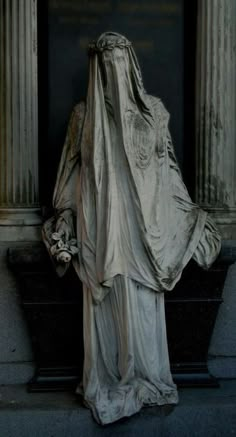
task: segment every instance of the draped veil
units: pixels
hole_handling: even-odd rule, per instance
[[[106,423],[139,410],[143,404],[177,403],[176,389],[170,375],[165,327],[163,292],[173,289],[188,261],[193,257],[204,267],[209,267],[218,254],[220,247],[220,238],[213,224],[205,212],[192,202],[183,181],[175,156],[168,127],[169,115],[160,99],[148,95],[144,89],[139,65],[131,44],[124,36],[108,31],[89,47],[90,55],[89,80],[86,104],[77,105],[72,116],[59,168],[53,199],[56,216],[45,224],[43,236],[49,250],[52,244],[53,227],[60,216],[66,221],[65,212],[71,210],[75,218],[78,253],[73,258],[73,264],[84,286],[85,342],[84,385],[84,397],[99,422]],[[141,325],[147,336],[156,334],[156,365],[145,364],[145,370],[137,370],[137,363],[142,355],[150,355],[150,350],[146,351],[132,340],[127,347],[134,362],[132,377],[128,377],[128,358],[116,344],[115,337],[134,338]],[[141,307],[144,312],[151,301],[153,306],[150,315],[157,325],[147,328],[140,314],[139,325],[131,318],[136,316],[127,310],[130,306],[138,316]],[[122,335],[117,331],[125,329],[119,318],[119,311],[126,315],[126,330]],[[123,371],[112,361],[116,353],[123,364]],[[110,386],[114,389],[114,405],[109,405]],[[106,338],[107,322],[114,338]],[[108,361],[106,348],[110,348],[112,357]],[[59,271],[63,273],[67,266],[58,265]],[[140,395],[140,387],[145,387],[145,394]],[[107,376],[107,372],[114,372],[115,376]],[[143,344],[151,341],[147,337]],[[125,377],[127,383],[122,385]],[[157,304],[159,315],[157,319]]]

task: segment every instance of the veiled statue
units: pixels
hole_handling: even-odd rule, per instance
[[[173,289],[191,257],[203,268],[208,268],[216,258],[220,249],[220,237],[208,214],[192,201],[183,182],[168,129],[169,115],[160,99],[147,94],[143,86],[140,68],[131,43],[124,36],[111,32],[103,34],[89,46],[89,81],[86,101],[76,105],[72,113],[58,171],[53,200],[55,215],[43,225],[43,238],[59,275],[63,275],[72,263],[83,285],[84,355],[83,379],[76,392],[83,394],[84,404],[90,408],[95,419],[101,424],[107,424],[137,412],[144,406],[178,403],[178,394],[170,370],[166,332],[164,301],[164,293]]]

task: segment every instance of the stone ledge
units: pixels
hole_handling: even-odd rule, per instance
[[[208,359],[208,367],[210,374],[214,376],[215,378],[228,379],[236,378],[236,356],[231,356],[233,357],[227,356],[223,357],[215,356],[209,356]]]
[[[180,404],[174,408],[169,406],[146,408],[131,418],[124,419],[114,424],[103,427],[96,424],[93,420],[90,413],[72,393],[50,393],[28,394],[24,385],[0,387],[0,435],[6,437],[108,437],[140,437],[145,435],[149,437],[226,437],[236,435],[236,380],[230,381],[221,381],[219,389],[183,389],[179,391],[180,397]]]
[[[17,225],[19,226],[11,225],[3,225],[5,226],[0,225],[0,242],[8,242],[12,244],[13,242],[17,244],[20,241],[22,245],[25,242],[38,242],[42,240],[41,233],[41,226],[37,225]]]

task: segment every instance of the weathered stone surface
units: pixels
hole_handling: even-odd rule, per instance
[[[226,355],[221,357],[220,355],[212,356],[209,356],[208,363],[208,367],[210,374],[216,378],[218,378],[231,379],[236,378],[236,359],[235,355],[231,357],[231,356]]]
[[[16,357],[16,362],[6,362],[4,363],[0,362],[0,385],[13,384],[26,384],[34,376],[35,370],[35,365],[33,361],[27,361],[23,362],[21,356]],[[27,340],[26,338],[25,344]]]
[[[230,267],[224,289],[223,296],[224,301],[220,308],[217,320],[213,334],[209,351],[209,363],[208,361],[209,368],[212,374],[217,377],[236,378],[236,326],[235,322],[236,304],[236,263]]]
[[[11,226],[27,226],[38,225],[41,221],[39,210],[38,167],[38,113],[37,78],[37,0],[23,0],[19,2],[15,0],[0,0],[0,58],[1,70],[0,93],[0,220],[0,226],[8,226],[6,238],[1,231],[0,236],[5,240],[14,238],[16,231],[13,227],[13,235],[9,238],[11,234]]]
[[[235,170],[236,154],[236,131],[235,127],[236,111],[236,88],[235,84],[236,70],[236,52],[235,48],[236,34],[236,5],[235,0],[198,0],[198,9],[197,45],[196,110],[196,146],[197,150],[196,175],[196,202],[212,214],[225,239],[236,239],[236,174]]]
[[[230,267],[224,289],[223,296],[224,301],[220,307],[218,316],[217,321],[212,339],[210,348],[209,352],[211,356],[212,355],[224,357],[231,356],[236,358],[236,326],[235,322],[236,306],[236,263]]]
[[[236,241],[230,240],[232,241],[223,241],[221,255],[222,260],[230,261],[234,263],[229,269],[226,280],[223,293],[223,303],[221,304],[213,333],[209,350],[209,355],[208,366],[210,373],[216,377],[225,378],[236,378],[236,326],[235,322],[236,302]]]
[[[180,404],[175,408],[166,406],[160,407],[144,408],[141,412],[130,418],[126,418],[114,424],[103,427],[99,426],[92,418],[90,413],[73,394],[68,393],[32,394],[27,393],[24,386],[0,387],[0,435],[6,437],[100,437],[141,437],[145,436],[156,437],[228,437],[236,434],[236,380],[227,382],[221,382],[219,389],[180,390]]]
[[[5,384],[28,381],[32,373],[28,366],[32,363],[33,359],[32,355],[30,339],[21,306],[21,302],[17,289],[18,289],[16,281],[12,273],[7,266],[7,250],[11,243],[2,243],[0,250],[0,311],[1,315],[0,320],[0,377],[0,383]],[[19,363],[19,368],[17,367],[17,363]],[[9,368],[5,367],[9,365]]]
[[[29,225],[29,226],[25,224],[15,226],[11,224],[12,225],[8,225],[4,224],[5,225],[0,226],[0,241],[3,242],[19,242],[36,241],[40,241],[41,239],[41,226],[35,225]]]

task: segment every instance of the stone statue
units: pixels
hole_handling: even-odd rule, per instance
[[[139,65],[131,44],[125,37],[113,32],[103,34],[89,46],[89,83],[86,103],[82,102],[75,106],[71,117],[59,167],[53,201],[56,214],[43,225],[43,237],[59,275],[63,275],[71,262],[83,284],[84,306],[84,366],[82,383],[78,388],[78,392],[83,394],[85,404],[90,408],[95,419],[101,424],[107,424],[138,412],[143,406],[152,405],[174,404],[178,403],[178,394],[170,372],[164,310],[164,292],[172,290],[189,260],[193,258],[204,268],[208,268],[216,258],[220,249],[220,236],[207,214],[191,201],[182,179],[173,148],[168,127],[169,115],[160,99],[147,94],[144,89]]]

